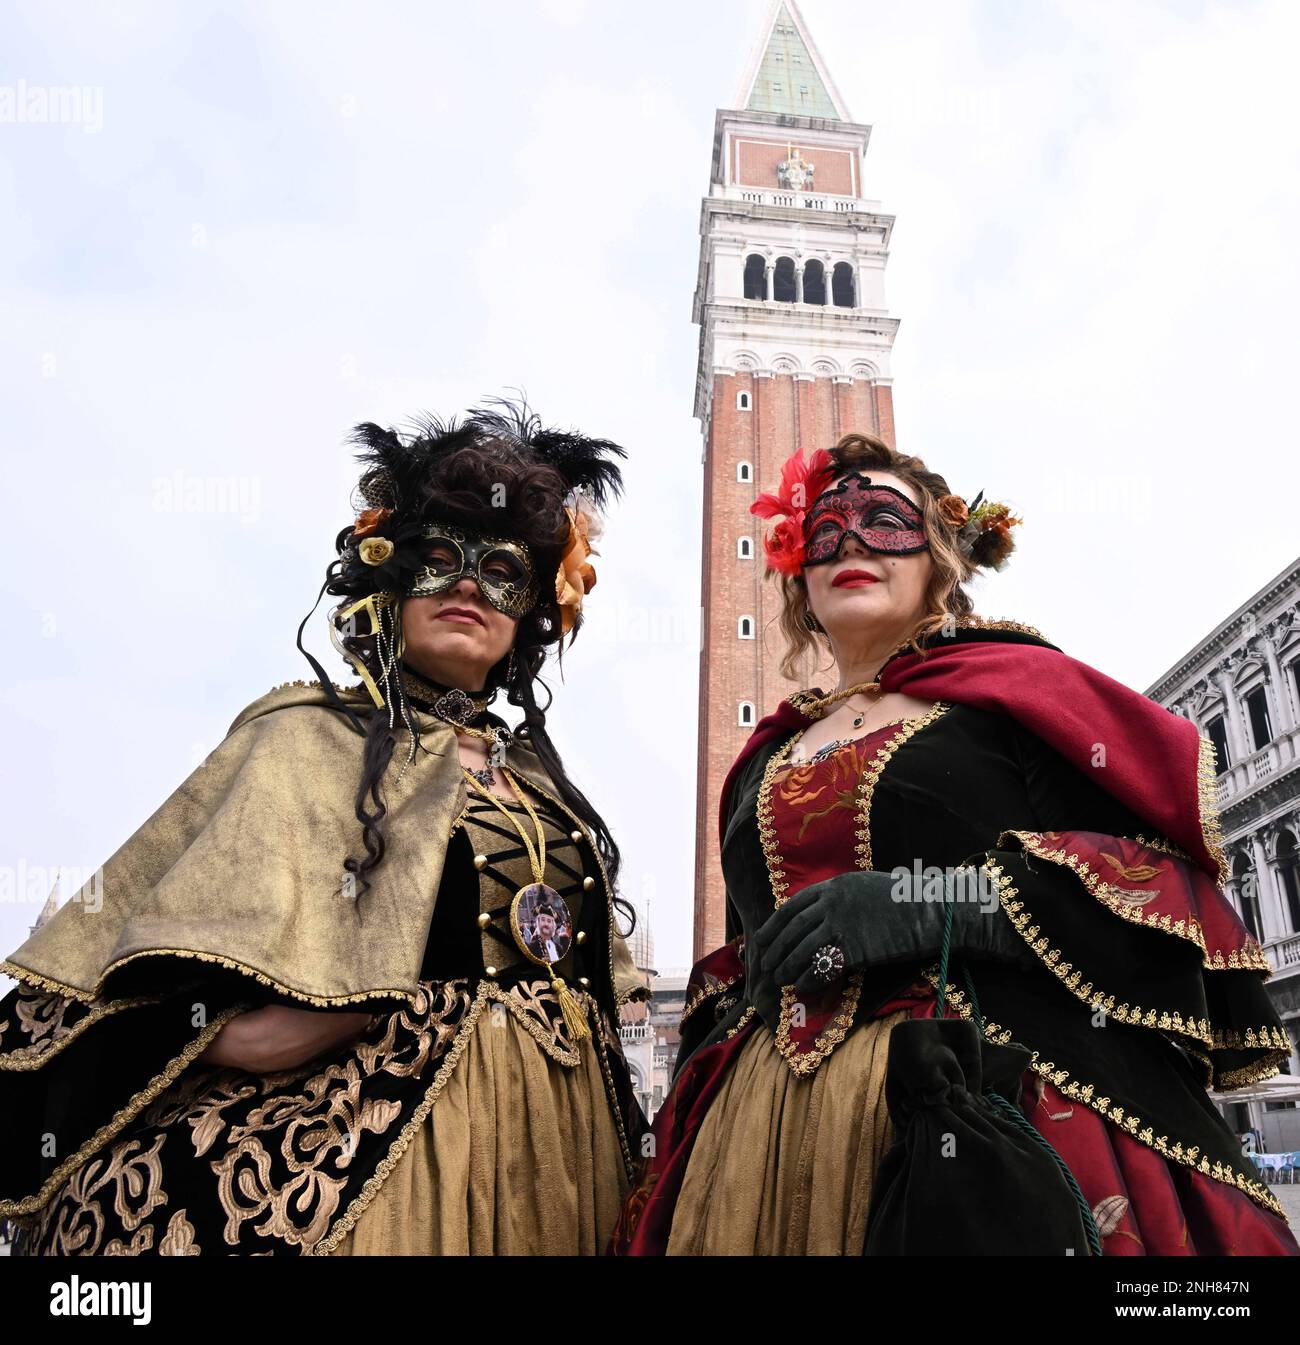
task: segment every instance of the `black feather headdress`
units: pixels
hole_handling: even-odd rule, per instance
[[[626,458],[626,452],[618,443],[544,425],[523,399],[518,404],[502,398],[485,398],[486,405],[470,409],[463,421],[424,414],[413,419],[416,434],[408,440],[371,422],[356,426],[350,436],[364,470],[357,490],[366,507],[390,508],[402,513],[419,512],[428,502],[427,482],[434,463],[459,448],[490,443],[513,449],[519,456],[555,470],[565,482],[568,492],[581,491],[600,510],[622,491],[622,472],[611,457]]]
[[[469,413],[469,424],[483,434],[513,443],[540,463],[551,466],[569,483],[570,489],[583,491],[598,509],[603,509],[609,499],[622,493],[622,474],[617,464],[608,460],[610,456],[626,457],[625,449],[612,441],[592,438],[577,432],[543,427],[539,417],[522,401],[517,405],[504,399],[486,398],[487,406],[475,408]]]
[[[352,501],[357,518],[335,538],[336,559],[331,563],[322,590],[345,599],[331,616],[331,637],[366,682],[379,705],[391,662],[402,651],[395,607],[426,560],[425,524],[439,521],[482,534],[515,538],[530,547],[542,575],[556,577],[553,585],[544,579],[537,606],[526,619],[528,643],[537,649],[576,631],[584,592],[596,581],[586,558],[601,528],[599,511],[623,490],[622,472],[614,458],[626,458],[625,450],[614,442],[544,425],[522,396],[518,402],[491,397],[459,419],[426,414],[415,417],[406,435],[369,421],[355,426],[349,436],[361,470]],[[342,627],[333,618],[365,605],[373,638],[337,638]],[[326,683],[320,664],[302,647],[301,637],[308,615],[299,629],[299,647]],[[388,622],[388,636],[378,632],[382,622]]]

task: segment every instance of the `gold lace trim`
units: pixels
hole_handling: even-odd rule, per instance
[[[679,1020],[679,1028],[685,1024],[687,1020],[702,1004],[722,994],[728,989],[743,979],[742,974],[722,980],[717,980],[708,986],[698,989],[686,1004]]]
[[[845,1037],[852,1026],[859,1000],[864,976],[860,971],[849,975],[837,1014],[823,1031],[816,1036],[811,1050],[801,1054],[790,1036],[797,991],[794,986],[783,986],[779,1022],[775,1038],[775,1044],[792,1072],[797,1075],[811,1074]]]
[[[1112,1103],[1109,1096],[1095,1096],[1098,1090],[1094,1084],[1069,1079],[1070,1071],[1057,1066],[1055,1062],[1039,1060],[1037,1052],[1033,1052],[1030,1068],[1050,1081],[1065,1096],[1083,1103],[1107,1118],[1133,1137],[1162,1155],[1227,1185],[1235,1186],[1285,1221],[1287,1216],[1282,1206],[1261,1181],[1251,1179],[1218,1161],[1212,1162],[1200,1152],[1199,1145],[1185,1146],[1180,1142],[1170,1144],[1167,1135],[1156,1136],[1152,1127],[1136,1114]],[[1011,1032],[989,1023],[986,1027],[986,1036],[998,1030],[1002,1042],[1011,1040]]]
[[[609,1106],[616,1123],[627,1180],[629,1184],[635,1180],[638,1165],[633,1156],[626,1130],[616,1087],[609,1062],[604,1035],[604,1022],[598,1022],[592,1036],[595,1043]]]
[[[1041,639],[1047,640],[1040,630],[1030,625],[1007,619],[984,618],[977,613],[956,617],[956,623],[959,627],[985,629],[1007,629],[1029,634]]]
[[[567,1047],[563,1044],[567,1040],[552,1022],[550,1034],[546,1034],[535,1016],[529,1013],[527,1005],[510,990],[504,989],[494,982],[487,981],[487,998],[503,1005],[515,1019],[537,1042],[547,1056],[562,1065],[572,1068],[581,1064],[580,1048],[572,1043]],[[573,986],[570,991],[579,1002],[585,1014],[589,1016],[589,1010],[594,1001],[588,992]],[[563,1030],[563,1019],[559,1018],[558,1027]],[[553,1001],[559,1014],[558,1000]]]
[[[1071,869],[1094,897],[1115,914],[1132,923],[1159,930],[1193,943],[1201,950],[1205,967],[1211,970],[1252,970],[1272,973],[1272,969],[1262,949],[1232,950],[1226,959],[1218,948],[1211,954],[1206,945],[1201,925],[1195,920],[1172,919],[1168,914],[1148,914],[1125,898],[1128,889],[1107,881],[1076,853],[1067,853],[1064,848],[1052,849],[1040,839],[1041,833],[1008,829],[999,835],[995,848],[1002,848],[1005,838],[1013,836],[1019,839],[1024,847],[1038,857]]]
[[[382,989],[339,996],[315,996],[287,986],[248,964],[226,956],[203,951],[167,948],[142,950],[119,959],[108,966],[99,977],[93,990],[89,991],[50,979],[8,961],[0,962],[0,970],[14,977],[89,1003],[99,998],[105,979],[121,966],[143,957],[164,956],[196,959],[223,966],[247,975],[282,994],[317,1005],[339,1005],[379,998],[395,998],[413,1004],[415,997],[414,992],[392,989]]]
[[[1050,947],[1048,936],[1040,934],[1040,927],[1026,908],[1013,881],[995,861],[988,859],[983,866],[995,880],[1002,907],[1017,931],[1039,958],[1078,999],[1095,1009],[1101,1007],[1110,1018],[1132,1025],[1169,1032],[1190,1038],[1212,1049],[1236,1046],[1253,1049],[1284,1049],[1290,1055],[1290,1041],[1277,1029],[1266,1026],[1248,1029],[1244,1035],[1234,1030],[1215,1030],[1207,1018],[1184,1018],[1179,1012],[1115,1002],[1115,997],[1095,988],[1092,981],[1084,981],[1084,974],[1071,963],[1061,961],[1062,949]]]
[[[1199,815],[1202,837],[1207,850],[1217,865],[1219,885],[1225,885],[1229,876],[1229,867],[1223,846],[1224,840],[1217,800],[1217,757],[1213,743],[1206,735],[1200,735],[1197,764]]]
[[[1194,857],[1183,848],[1159,836],[1148,838],[1139,834],[1131,838],[1141,845],[1163,852],[1175,857],[1195,863]]]
[[[192,1061],[196,1059],[229,1020],[248,1010],[252,1006],[240,1004],[227,1008],[206,1024],[196,1037],[89,1139],[59,1165],[33,1196],[13,1201],[0,1201],[0,1216],[9,1217],[34,1214],[45,1205],[65,1179],[129,1124],[139,1113],[174,1081]]]
[[[762,775],[756,801],[756,817],[760,842],[764,855],[775,907],[783,905],[788,884],[784,881],[785,875],[777,848],[776,833],[771,797],[775,776],[800,734],[796,734],[771,756]]]
[[[952,618],[953,624],[964,629],[1010,630],[1028,634],[1053,644],[1035,627],[1008,619],[985,618],[975,613]],[[911,649],[911,639],[896,645],[879,669],[883,672],[888,663],[899,654]]]
[[[460,1059],[489,999],[489,982],[481,981],[460,1025],[423,1097],[382,1160],[340,1217],[334,1223],[326,1234],[311,1247],[304,1250],[304,1255],[323,1255],[331,1253],[353,1227],[363,1211],[368,1207],[409,1146],[418,1127],[424,1123]]]
[[[939,701],[919,717],[905,721],[903,727],[878,749],[873,760],[864,771],[859,782],[859,799],[857,811],[856,848],[857,868],[869,871],[874,867],[870,831],[870,810],[876,784],[898,749],[913,736],[952,708],[950,703]]]

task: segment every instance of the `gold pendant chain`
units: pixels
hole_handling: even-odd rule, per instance
[[[468,783],[506,817],[523,842],[533,874],[535,887],[550,893],[562,903],[562,898],[545,884],[546,843],[543,824],[508,767],[501,765],[501,771],[516,799],[528,814],[536,831],[535,847],[523,826],[494,792],[483,785],[470,770],[462,765],[462,771]],[[512,932],[518,945],[531,958],[547,967],[563,1019],[576,1046],[591,1035],[585,1009],[563,977],[556,973],[554,965],[530,951],[521,939],[515,917],[515,910],[529,889],[521,888],[516,894],[511,910]]]
[[[879,695],[882,690],[880,682],[873,680],[855,684],[841,691],[807,702],[803,708],[819,719],[824,717],[831,706],[858,693]]]

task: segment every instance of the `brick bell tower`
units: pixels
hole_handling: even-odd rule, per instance
[[[756,722],[798,685],[834,683],[834,675],[807,670],[797,685],[780,676],[779,588],[764,579],[762,536],[766,523],[748,512],[758,492],[775,490],[783,461],[797,448],[829,448],[841,435],[859,429],[894,443],[890,353],[898,324],[885,307],[884,276],[893,219],[865,196],[862,175],[871,127],[853,122],[794,0],[774,0],[734,105],[716,115],[710,184],[702,204],[700,261],[693,310],[700,336],[694,415],[701,421],[704,446],[702,602],[694,946],[696,959],[724,942],[725,897],[718,852],[717,819],[721,782]]]

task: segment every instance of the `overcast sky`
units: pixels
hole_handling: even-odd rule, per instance
[[[71,125],[0,119],[0,330],[9,560],[0,573],[9,634],[1,703],[8,751],[0,841],[0,952],[24,939],[55,866],[92,868],[110,856],[221,739],[238,710],[283,680],[313,676],[292,645],[348,513],[350,425],[462,410],[483,396],[522,386],[542,417],[626,444],[628,498],[611,516],[586,627],[567,660],[551,723],[565,760],[624,845],[627,895],[650,908],[661,969],[690,961],[699,593],[700,427],[691,414],[698,331],[689,321],[716,108],[732,105],[767,0],[444,4],[194,3],[8,4],[0,20],[0,93],[60,85],[92,90]],[[893,355],[898,442],[946,474],[954,491],[1008,499],[1026,519],[1011,567],[975,587],[979,611],[1032,623],[1068,652],[1141,690],[1296,556],[1296,354],[1300,7],[1290,4],[806,1],[802,10],[855,119],[874,126],[863,191],[897,217],[885,291],[901,327]],[[188,493],[224,482],[235,489],[193,507]],[[330,654],[319,612],[312,647]]]

